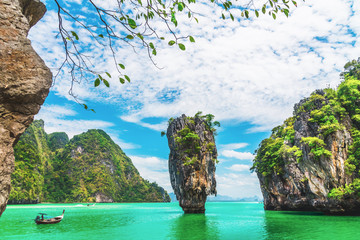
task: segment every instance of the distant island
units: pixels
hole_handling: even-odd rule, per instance
[[[262,202],[263,200],[263,199],[257,196],[240,198],[235,198],[228,196],[222,195],[219,195],[215,196],[208,196],[207,198],[207,202]],[[169,195],[171,199],[171,202],[178,202],[177,198],[176,200],[176,196],[172,191]]]
[[[14,148],[15,156],[15,169],[12,175],[12,188],[8,203],[15,204],[50,202],[170,202],[170,198],[167,192],[161,187],[142,178],[130,159],[112,139],[102,130],[91,130],[75,136],[70,141],[66,133],[62,132],[47,134],[44,130],[44,121],[36,120],[29,127],[22,136]]]

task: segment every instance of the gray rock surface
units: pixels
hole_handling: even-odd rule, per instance
[[[27,35],[29,30],[44,14],[46,10],[45,6],[37,0],[1,0],[0,3],[0,96],[0,217],[5,208],[9,196],[11,180],[10,177],[14,167],[14,160],[13,147],[20,136],[33,121],[33,117],[39,110],[45,99],[48,94],[52,81],[52,74],[43,61],[36,53],[33,49]]]
[[[183,209],[185,213],[205,213],[205,204],[207,196],[212,194],[216,194],[215,164],[217,156],[217,152],[214,139],[213,133],[207,129],[205,122],[198,118],[189,118],[184,115],[172,121],[168,127],[167,132],[168,144],[170,149],[169,162],[169,169],[172,188],[180,205]],[[176,140],[179,134],[178,132],[186,127],[199,136],[198,144],[200,148],[197,152],[193,146],[186,146],[179,144]],[[196,158],[196,160],[189,164],[189,159],[193,159]]]
[[[319,137],[318,127],[316,123],[309,121],[310,113],[306,111],[296,111],[300,106],[306,102],[306,98],[295,105],[294,115],[296,119],[294,124],[295,136],[294,144],[302,150],[303,156],[299,162],[291,155],[283,155],[284,161],[283,174],[278,174],[274,173],[270,176],[265,177],[260,173],[257,174],[260,182],[261,189],[264,199],[264,206],[266,210],[283,210],[306,211],[322,211],[331,214],[360,214],[360,202],[351,199],[343,200],[337,200],[328,198],[328,193],[333,189],[352,182],[354,177],[345,174],[345,164],[348,154],[348,147],[352,144],[351,129],[351,121],[349,116],[345,116],[342,120],[338,119],[345,127],[330,134],[324,138],[325,146],[331,153],[331,157],[321,156],[318,160],[311,154],[309,146],[300,141],[302,137]],[[322,108],[322,101],[318,100],[315,104],[317,109]],[[325,93],[318,89],[317,94],[323,95]],[[290,143],[285,142],[288,146],[293,147]]]

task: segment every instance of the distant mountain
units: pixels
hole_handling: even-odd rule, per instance
[[[242,198],[234,198],[227,196],[222,195],[219,195],[215,196],[209,196],[207,200],[209,202],[259,202],[263,200],[257,196]]]
[[[263,201],[262,198],[261,198],[257,196],[242,198],[233,198],[229,196],[221,195],[217,195],[216,197],[214,196],[208,196],[207,198],[207,202],[259,202]],[[176,200],[176,196],[172,191],[169,195],[171,199],[171,202],[178,202],[177,198]]]
[[[15,170],[12,176],[12,189],[8,203],[64,202],[169,202],[170,198],[166,191],[155,183],[151,183],[141,177],[132,162],[112,139],[103,130],[91,130],[76,136],[70,142],[66,133],[60,133],[46,134],[44,130],[44,123],[41,119],[33,122],[20,139],[18,143],[14,148],[15,154]]]

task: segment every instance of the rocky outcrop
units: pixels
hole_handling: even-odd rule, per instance
[[[53,161],[51,161],[52,168],[45,180],[47,184],[45,201],[52,202],[157,202],[170,201],[170,198],[165,190],[155,183],[151,183],[141,177],[138,171],[130,159],[115,142],[111,139],[109,135],[102,130],[97,130],[93,129],[75,136],[61,149],[54,147],[57,150]]]
[[[169,162],[169,168],[171,183],[172,187],[180,205],[185,213],[205,213],[205,204],[207,196],[212,194],[216,194],[215,165],[217,157],[217,152],[215,144],[213,132],[207,125],[203,119],[197,117],[193,118],[182,116],[172,121],[169,125],[167,131],[168,144],[170,149]]]
[[[15,170],[12,174],[11,179],[12,187],[8,204],[18,204],[48,202],[169,202],[170,198],[165,190],[155,183],[151,183],[142,178],[130,159],[125,154],[118,145],[113,142],[110,137],[103,130],[92,130],[76,136],[70,142],[66,133],[59,132],[48,134],[44,131],[44,122],[36,119],[21,136],[14,148],[15,158]]]
[[[43,61],[36,53],[31,46],[30,42],[27,38],[28,31],[44,14],[46,10],[45,6],[37,0],[1,0],[0,5],[0,92],[0,216],[5,209],[10,191],[10,176],[14,168],[14,160],[13,147],[21,135],[33,120],[33,116],[38,112],[48,93],[52,80],[52,74]]]
[[[257,173],[259,179],[264,200],[264,209],[269,210],[321,211],[331,214],[360,214],[360,200],[356,197],[342,193],[342,197],[335,198],[330,196],[333,189],[342,189],[346,186],[350,186],[358,176],[356,172],[350,173],[348,169],[349,163],[350,147],[353,143],[352,131],[353,123],[349,114],[336,97],[330,97],[336,95],[334,90],[318,90],[309,97],[294,106],[294,116],[286,120],[284,124],[274,129],[270,138],[263,140],[258,149],[253,168]]]

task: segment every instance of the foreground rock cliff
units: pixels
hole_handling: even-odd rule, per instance
[[[41,59],[32,48],[30,42],[27,38],[28,31],[44,14],[46,10],[45,6],[38,0],[1,0],[0,3],[0,96],[0,216],[5,209],[10,191],[10,176],[14,168],[14,160],[13,147],[20,136],[31,123],[34,115],[38,112],[48,93],[52,80],[52,76],[50,71]]]
[[[142,178],[130,159],[125,154],[117,144],[102,130],[91,130],[76,136],[69,141],[68,136],[62,132],[47,134],[44,130],[44,122],[40,120],[35,120],[21,137],[14,149],[15,153],[15,170],[12,175],[12,187],[9,202],[14,204],[23,203],[54,202],[166,202],[171,201],[166,191],[155,183],[151,183]]]
[[[205,204],[207,196],[212,194],[216,194],[215,165],[217,158],[217,152],[213,133],[215,129],[210,126],[204,121],[204,117],[198,116],[193,118],[182,115],[181,117],[171,120],[167,130],[168,145],[170,149],[169,162],[169,168],[171,183],[172,187],[181,207],[185,213],[205,213]]]
[[[302,100],[294,108],[294,115],[285,121],[283,125],[273,128],[271,137],[262,141],[257,152],[252,169],[256,171],[260,182],[264,200],[265,209],[270,210],[323,211],[332,214],[360,214],[360,174],[360,81],[354,77],[346,76],[344,81],[340,84],[337,90],[330,89],[318,90],[312,93],[310,97]]]

